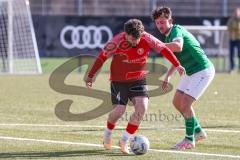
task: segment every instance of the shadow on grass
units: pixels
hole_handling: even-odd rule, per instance
[[[125,155],[123,154],[118,150],[105,151],[105,150],[96,149],[94,150],[85,150],[67,151],[58,151],[40,152],[14,152],[0,153],[0,159],[3,158],[9,158],[13,159],[16,158],[29,159],[50,158],[54,158],[69,157],[67,158],[74,157],[81,157],[88,156],[86,157],[93,156],[115,156],[135,156],[133,155]]]
[[[103,129],[77,129],[73,130],[59,131],[62,132],[66,133],[69,132],[94,132],[105,131],[105,128],[101,128]],[[153,128],[140,128],[137,130],[156,130],[159,128],[155,128],[151,127]],[[124,131],[125,131],[125,128],[116,128],[113,130]]]
[[[228,128],[233,129],[239,129],[240,127],[240,125],[206,125],[208,126],[203,126],[204,128],[213,129],[230,129]]]
[[[240,127],[239,125],[208,125],[206,126],[202,126],[203,128],[210,129],[239,129]],[[87,129],[83,128],[85,129],[76,129],[74,130],[60,131],[65,133],[70,132],[97,132],[106,130],[103,128],[97,129],[93,128],[95,129]],[[149,131],[154,130],[152,131],[157,130],[164,130],[164,128],[160,127],[161,128],[157,127],[150,127],[148,128],[139,128],[139,130],[142,130],[146,131],[151,130]],[[181,127],[167,128],[166,126],[166,130],[177,129],[185,129],[185,127]],[[113,130],[119,130],[121,131],[126,129],[124,128],[117,128]]]

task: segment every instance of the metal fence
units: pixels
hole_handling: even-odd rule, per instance
[[[235,7],[240,7],[240,0],[30,0],[31,9],[33,14],[38,15],[68,15],[91,16],[149,16],[152,10],[158,6],[165,5],[171,7],[175,15],[185,17],[192,16],[221,17],[228,17],[233,11]]]

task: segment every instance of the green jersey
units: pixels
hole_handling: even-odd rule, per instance
[[[170,32],[165,39],[166,43],[168,43],[172,42],[177,39],[182,39],[183,41],[183,45],[182,52],[176,52],[174,53],[177,58],[183,67],[185,68],[187,75],[191,75],[202,70],[207,68],[212,65],[212,64],[205,54],[199,43],[191,33],[186,30],[186,29],[179,25],[173,25]]]

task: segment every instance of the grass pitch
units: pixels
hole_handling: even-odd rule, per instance
[[[178,159],[192,159],[196,160],[209,159],[240,159],[240,111],[239,107],[240,91],[240,74],[217,74],[214,80],[200,100],[196,103],[194,107],[201,124],[206,130],[209,138],[205,141],[197,143],[196,148],[190,151],[182,152],[177,152],[171,151],[168,149],[184,137],[184,122],[182,117],[173,107],[171,102],[174,92],[174,90],[167,94],[156,97],[151,97],[148,111],[137,134],[143,134],[149,138],[151,145],[151,150],[144,156],[124,155],[116,148],[105,152],[101,146],[105,123],[107,118],[107,114],[92,120],[86,121],[68,122],[60,120],[56,115],[54,111],[57,103],[65,99],[72,99],[74,102],[69,110],[73,113],[82,113],[95,108],[102,101],[92,98],[75,95],[68,95],[56,92],[49,87],[49,76],[54,69],[66,59],[44,59],[42,62],[44,74],[37,76],[1,76],[0,81],[1,86],[0,93],[0,158],[17,159],[104,159],[140,159],[144,160],[151,159]],[[127,123],[128,118],[134,107],[128,106],[127,111],[123,118],[118,123],[118,128],[113,132],[114,141],[114,145],[117,146],[117,142]],[[98,89],[104,91],[109,92],[109,87],[108,74],[103,73],[98,76],[97,81],[94,85],[94,89]],[[72,73],[66,80],[67,84],[79,86],[84,86],[83,78],[83,74]],[[175,87],[180,77],[176,73],[171,82]]]

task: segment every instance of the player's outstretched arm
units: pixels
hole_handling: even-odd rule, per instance
[[[148,43],[148,44],[156,53],[160,54],[160,53],[167,59],[176,67],[180,66],[180,64],[176,57],[170,49],[162,42],[155,37],[150,34],[146,32],[145,31],[143,37],[145,38]]]
[[[121,39],[122,35],[122,33],[120,33],[113,37],[113,39],[105,45],[105,46],[99,54],[92,66],[89,72],[86,81],[85,79],[86,85],[86,87],[90,88],[92,87],[93,79],[98,71],[100,70],[104,63],[117,49],[119,40]]]
[[[174,54],[169,48],[164,45],[163,44],[162,49],[160,53],[167,59],[168,59],[169,62],[172,63],[173,66],[175,67],[179,67],[180,65],[180,63]]]
[[[100,53],[93,64],[89,72],[85,81],[86,83],[86,87],[90,88],[92,87],[93,79],[98,71],[99,71],[106,60],[107,58],[104,53],[103,51],[101,52]]]
[[[177,38],[179,39],[175,39],[173,42],[167,43],[164,44],[173,52],[179,53],[182,52],[183,44],[183,39],[181,38]]]
[[[179,67],[176,67],[176,69],[178,72],[180,76],[182,76],[186,74],[185,68],[180,65]]]
[[[175,67],[172,65],[170,69],[168,71],[162,84],[162,89],[165,90],[166,90],[168,86],[168,82],[169,83],[171,78],[173,74],[176,70],[179,72],[180,76],[187,74],[186,73],[184,67],[183,67],[180,65],[179,67]]]
[[[171,67],[166,74],[165,78],[162,84],[162,89],[165,90],[166,90],[168,86],[168,82],[169,83],[173,73],[175,72],[176,68],[172,65]]]
[[[87,88],[91,88],[92,87],[93,79],[88,77],[87,76],[86,82],[85,80],[86,86]]]

